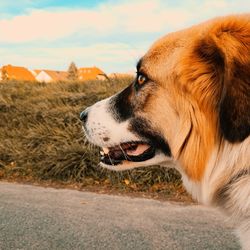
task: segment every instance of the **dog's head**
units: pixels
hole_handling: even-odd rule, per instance
[[[166,36],[157,41],[141,59],[137,65],[137,74],[135,80],[125,89],[119,93],[107,99],[98,102],[81,113],[81,118],[84,123],[84,130],[89,141],[103,148],[101,159],[102,166],[116,170],[130,169],[136,167],[175,161],[179,162],[184,172],[192,179],[198,180],[202,177],[205,167],[214,147],[223,140],[233,143],[241,142],[250,134],[250,20],[249,15],[243,15],[216,19]]]

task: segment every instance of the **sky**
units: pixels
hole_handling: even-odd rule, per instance
[[[136,63],[154,41],[167,33],[179,30],[217,16],[250,12],[250,0],[244,0],[149,0],[52,0],[0,0],[0,66],[8,64],[27,67],[31,69],[43,69],[66,70],[72,61],[79,67],[88,67],[97,66],[107,73],[118,72],[134,72]]]

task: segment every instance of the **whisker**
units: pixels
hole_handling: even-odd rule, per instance
[[[109,161],[110,159],[111,165],[115,166],[114,165],[110,156],[108,152]]]
[[[128,160],[127,156],[120,144],[119,143],[119,148],[120,148],[126,160]]]

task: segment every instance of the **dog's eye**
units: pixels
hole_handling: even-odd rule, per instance
[[[146,76],[142,74],[138,74],[137,79],[137,83],[140,85],[142,85],[148,80]]]

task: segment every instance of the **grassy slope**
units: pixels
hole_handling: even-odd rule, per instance
[[[168,171],[159,167],[144,168],[127,171],[120,173],[108,171],[98,167],[98,149],[87,143],[82,132],[81,124],[78,118],[81,110],[97,101],[113,94],[126,86],[132,79],[125,79],[112,82],[91,81],[84,83],[79,82],[47,84],[43,83],[13,82],[0,82],[0,177],[4,179],[25,180],[34,180],[38,181],[45,180],[61,181],[69,183],[77,183],[83,186],[93,186],[118,187],[125,190],[162,192],[169,195],[176,194],[177,190],[182,191],[180,184],[180,178],[178,174],[172,170]]]

